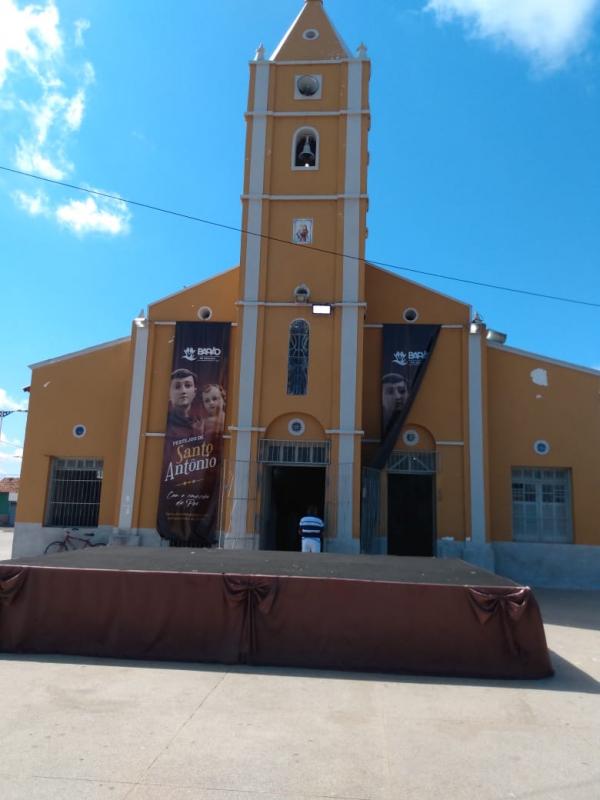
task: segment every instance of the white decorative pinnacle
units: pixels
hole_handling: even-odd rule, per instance
[[[361,43],[358,47],[356,52],[357,58],[362,59],[366,59],[367,57],[367,48],[365,44],[361,42]]]
[[[265,58],[265,48],[263,44],[261,43],[256,50],[255,59],[255,61],[263,61]]]

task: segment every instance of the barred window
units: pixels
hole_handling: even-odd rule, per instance
[[[262,439],[259,443],[259,463],[278,465],[298,465],[325,466],[330,463],[330,441],[291,441]]]
[[[292,322],[290,326],[288,353],[288,370],[287,395],[307,395],[309,347],[309,327],[308,322],[302,319],[297,319]]]
[[[515,541],[567,543],[572,541],[572,527],[570,479],[570,471],[563,469],[547,469],[517,468],[512,470],[513,537]]]
[[[53,459],[50,479],[49,496],[46,518],[46,526],[65,526],[94,527],[98,525],[99,508],[103,475],[103,461],[96,459]]]

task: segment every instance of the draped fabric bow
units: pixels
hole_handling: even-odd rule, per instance
[[[20,570],[12,574],[4,574],[0,575],[0,606],[8,607],[15,599],[25,582],[27,575],[27,570]]]
[[[277,579],[252,576],[236,576],[224,575],[224,585],[226,600],[229,606],[233,608],[242,606],[244,616],[243,621],[240,645],[240,659],[243,663],[253,654],[256,648],[256,620],[258,611],[265,615],[270,613],[276,598],[277,590]]]
[[[495,616],[499,615],[511,653],[518,654],[521,649],[515,639],[514,629],[525,613],[532,593],[528,587],[513,590],[486,588],[468,588],[471,605],[480,623],[484,625]]]

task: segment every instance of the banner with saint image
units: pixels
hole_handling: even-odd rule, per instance
[[[182,322],[176,324],[172,368],[169,384],[169,401],[159,498],[157,528],[161,537],[168,540],[172,546],[189,547],[210,547],[216,544],[220,489],[223,455],[223,440],[227,395],[227,381],[230,329],[230,323]]]
[[[389,324],[383,326],[381,396],[382,419],[381,444],[375,456],[372,466],[377,469],[383,469],[392,451],[409,412],[425,373],[439,333],[440,325]]]

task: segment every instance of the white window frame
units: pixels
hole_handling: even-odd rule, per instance
[[[320,140],[319,133],[315,128],[308,126],[304,126],[296,130],[292,139],[291,164],[292,171],[307,172],[311,172],[318,171],[320,167]],[[298,144],[298,139],[302,137],[314,136],[316,141],[315,167],[296,166],[296,152]]]
[[[513,541],[520,542],[555,544],[568,544],[573,542],[572,496],[572,486],[571,469],[561,468],[513,467],[511,473],[511,497]],[[563,503],[548,499],[549,496],[564,497]],[[522,499],[515,496],[522,485]]]

